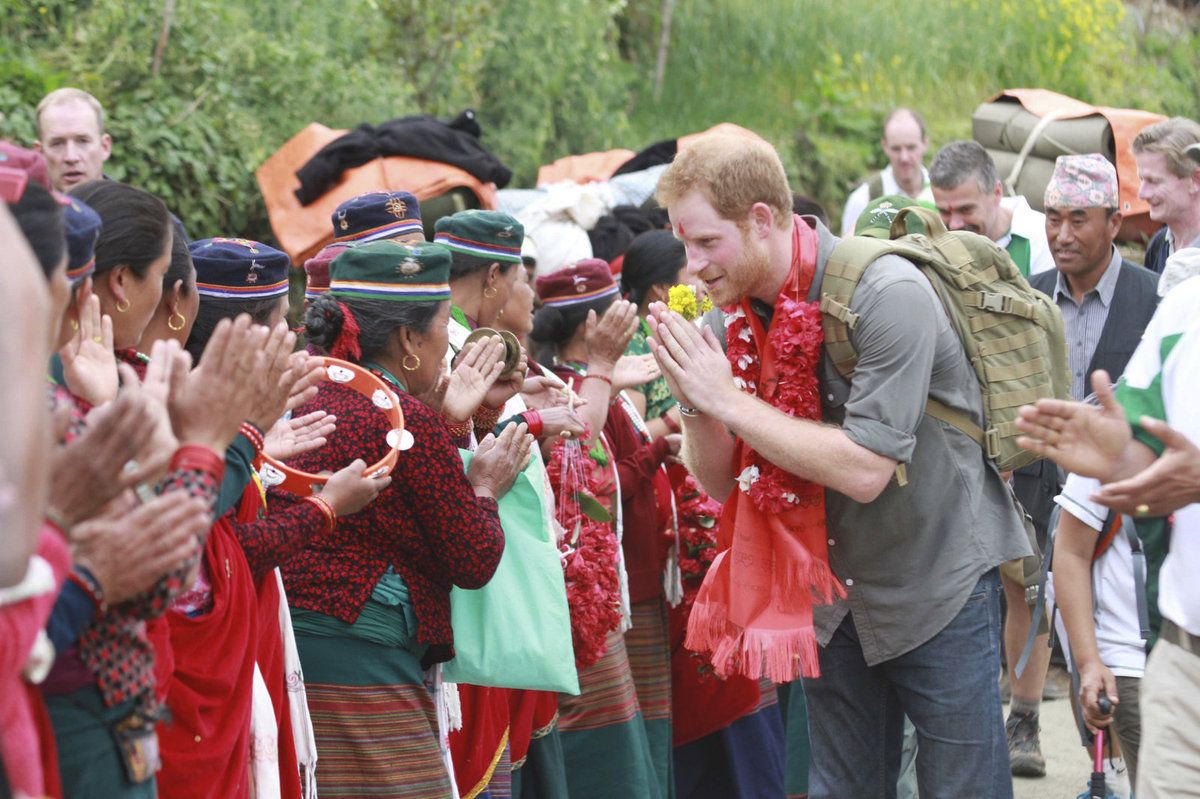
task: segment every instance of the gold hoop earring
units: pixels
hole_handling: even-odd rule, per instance
[[[118,313],[124,313],[128,311],[131,306],[131,302],[127,299],[122,299],[117,302],[115,309]]]
[[[406,354],[402,360],[401,365],[405,371],[413,372],[420,368],[421,364],[421,361],[418,355],[414,354]],[[414,363],[410,367],[409,363],[409,359],[413,359]]]
[[[496,288],[491,286],[485,287],[482,293],[485,298],[491,299],[497,296],[498,292]]]
[[[186,317],[176,311],[170,315],[167,321],[167,325],[170,330],[177,332],[183,330],[186,324]],[[176,323],[176,317],[179,321]]]

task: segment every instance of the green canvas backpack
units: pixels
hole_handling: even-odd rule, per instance
[[[1030,287],[1005,250],[984,236],[964,231],[948,232],[938,214],[923,207],[901,208],[890,226],[890,239],[857,236],[844,239],[834,248],[826,264],[820,297],[826,352],[839,373],[849,379],[858,360],[849,336],[859,318],[849,307],[853,293],[867,267],[882,255],[894,254],[909,260],[926,276],[941,301],[975,371],[982,396],[985,424],[981,429],[968,415],[929,398],[924,412],[952,426],[976,441],[1002,473],[1036,461],[1041,457],[1016,446],[1018,407],[1051,397],[1069,400],[1071,387],[1062,317],[1055,303]],[[909,233],[909,223],[919,220],[925,232]],[[906,479],[901,468],[896,476],[902,485]]]

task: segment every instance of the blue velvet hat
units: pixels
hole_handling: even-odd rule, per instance
[[[98,214],[84,202],[71,196],[55,193],[63,205],[64,215],[64,224],[68,251],[67,278],[77,284],[95,272],[95,245],[101,231],[102,223]]]
[[[418,232],[424,238],[420,207],[415,195],[402,191],[376,191],[357,196],[339,205],[332,215],[334,243],[360,243],[399,236]]]
[[[284,253],[261,243],[245,239],[211,238],[192,242],[188,247],[195,266],[197,292],[202,296],[224,299],[255,300],[279,296],[288,293],[288,271],[291,265],[289,257]]]

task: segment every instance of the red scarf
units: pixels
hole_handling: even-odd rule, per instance
[[[815,602],[827,603],[845,594],[827,563],[824,488],[787,473],[763,459],[738,438],[732,467],[742,479],[724,505],[720,523],[719,552],[701,587],[691,613],[685,645],[693,651],[709,653],[718,676],[735,674],[781,682],[820,674],[812,611]],[[820,407],[817,378],[821,342],[819,308],[805,301],[816,269],[817,235],[801,218],[794,217],[791,270],[777,298],[770,329],[765,331],[747,298],[728,312],[727,350],[734,372],[745,384],[739,387],[793,417],[820,420]]]

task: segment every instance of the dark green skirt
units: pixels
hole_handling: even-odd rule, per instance
[[[137,701],[130,700],[111,708],[106,708],[97,686],[91,685],[68,694],[44,696],[56,740],[59,769],[64,796],[70,799],[155,799],[157,792],[154,778],[138,784],[131,784],[126,777],[120,751],[110,731],[112,726],[133,714]]]

